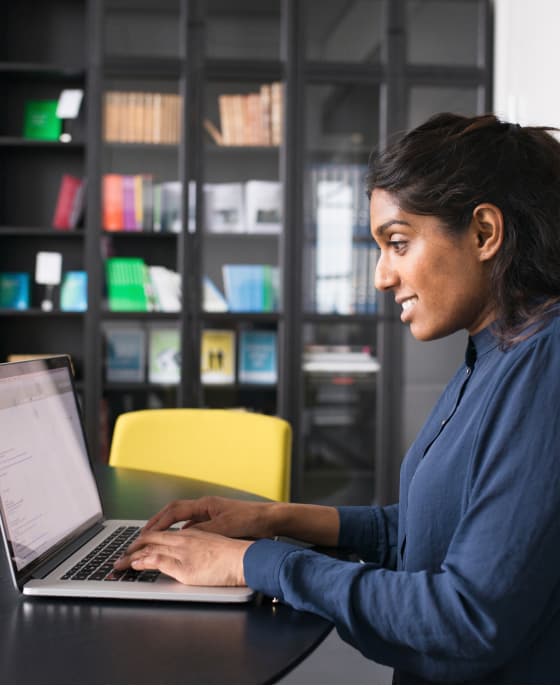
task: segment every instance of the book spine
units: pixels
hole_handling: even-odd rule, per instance
[[[123,182],[121,174],[107,174],[103,176],[103,205],[102,209],[103,221],[103,228],[107,231],[121,231],[123,228]]]
[[[58,195],[52,224],[55,229],[62,230],[69,230],[76,227],[72,222],[72,211],[80,188],[82,184],[80,179],[65,173],[62,177]]]
[[[122,182],[123,204],[123,226],[124,230],[129,231],[136,229],[135,202],[135,188],[134,177],[131,175],[122,175]]]
[[[283,84],[280,82],[275,82],[271,84],[271,144],[275,146],[281,146],[283,134]]]

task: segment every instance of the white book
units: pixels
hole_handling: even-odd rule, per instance
[[[153,325],[149,330],[148,379],[150,383],[175,384],[179,383],[181,376],[180,335],[178,328],[170,326],[166,327]]]
[[[228,304],[224,296],[209,277],[204,277],[203,282],[203,307],[206,312],[223,312],[228,311]]]
[[[217,233],[244,233],[246,229],[245,225],[244,194],[242,183],[209,183],[204,185],[205,213],[205,227],[208,232]]]
[[[247,231],[253,233],[260,233],[275,234],[281,232],[282,224],[282,184],[277,181],[249,180],[245,185],[245,205],[247,221]]]
[[[153,265],[148,267],[149,276],[154,297],[157,309],[164,312],[179,312],[181,309],[181,278],[179,274],[162,266]]]

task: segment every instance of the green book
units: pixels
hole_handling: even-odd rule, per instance
[[[142,258],[132,257],[118,257],[106,259],[106,275],[109,311],[149,311],[150,307],[146,291],[146,266]]]
[[[27,139],[52,141],[59,140],[62,127],[62,122],[56,115],[58,100],[34,100],[25,102],[24,125],[23,137]]]

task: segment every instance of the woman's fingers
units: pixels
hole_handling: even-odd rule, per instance
[[[156,569],[186,584],[215,586],[220,585],[244,585],[243,564],[243,556],[251,542],[231,539],[218,535],[192,529],[172,532],[168,531],[163,532],[155,531],[144,533],[130,546],[126,554],[114,563],[115,569],[122,570],[131,567],[136,570]]]

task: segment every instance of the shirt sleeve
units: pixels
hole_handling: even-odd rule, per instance
[[[397,557],[398,515],[398,504],[385,507],[364,507],[346,506],[337,508],[339,513],[340,527],[338,546],[358,554],[362,560],[374,563],[381,567],[396,569]]]
[[[376,565],[345,562],[278,542],[258,541],[245,554],[245,571],[248,584],[299,609],[314,612],[332,621],[342,638],[360,650],[365,656],[426,679],[450,683],[480,678],[510,661],[521,644],[529,644],[559,607],[560,533],[560,422],[550,420],[560,416],[560,397],[557,389],[558,377],[551,340],[540,338],[527,354],[520,356],[501,380],[484,412],[485,421],[477,430],[464,512],[439,570],[410,572],[381,569]],[[365,513],[345,518],[341,539],[353,540],[345,530],[351,519],[371,538],[374,525]]]

